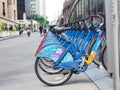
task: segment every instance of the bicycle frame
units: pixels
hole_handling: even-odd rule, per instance
[[[72,41],[67,47],[65,51],[64,52],[56,62],[55,65],[58,65],[62,60],[67,53],[71,51],[76,60],[80,60],[78,59],[83,55],[84,55],[86,49],[93,36],[95,36],[95,33],[91,30],[90,30],[86,37],[83,45],[82,44],[82,48],[79,53],[78,55],[74,49],[70,49],[73,47],[76,40],[74,38]],[[79,43],[81,43],[84,38],[85,33],[83,29],[83,33],[81,33],[81,37]],[[75,49],[76,49],[76,48],[75,47]]]
[[[51,45],[58,44],[60,45],[60,42],[61,42],[61,44],[65,47],[67,47],[69,45],[67,41],[61,39],[61,40],[55,35],[58,38],[58,41],[55,38],[53,39],[48,40],[50,41],[50,42],[47,43],[45,43],[46,37],[41,41],[42,44],[39,45],[39,47],[36,52],[35,57],[37,54],[39,54],[42,48],[48,47],[46,47]],[[81,33],[78,29],[77,31],[73,31],[71,32],[71,30],[70,31],[71,33],[69,33],[69,30],[66,32],[69,33],[68,37],[69,36],[70,41],[77,38]],[[56,42],[51,42],[51,41],[56,41]],[[48,32],[48,33],[51,33],[51,32]],[[48,34],[49,35],[49,34]],[[55,39],[55,40],[54,39]],[[59,42],[58,41],[59,41]],[[44,44],[43,44],[44,43]]]
[[[55,62],[54,67],[55,68],[61,68],[65,69],[74,70],[74,69],[78,71],[78,72],[82,72],[86,71],[86,70],[88,66],[88,65],[92,63],[99,48],[102,42],[102,39],[105,37],[105,33],[104,30],[100,31],[96,41],[92,49],[92,51],[88,59],[88,60],[85,61],[85,62],[82,60],[81,59],[73,61],[74,62],[70,62],[60,63],[66,54],[68,49],[71,47],[69,46],[62,56]],[[85,65],[84,69],[79,69],[78,67],[83,61]]]
[[[92,63],[95,57],[97,52],[98,52],[99,49],[103,39],[105,38],[106,34],[104,30],[103,29],[100,33],[100,34],[97,39],[93,47],[89,57],[87,61],[86,59],[86,62],[88,65]]]
[[[48,85],[53,86],[60,85],[64,83],[69,80],[73,73],[85,72],[87,69],[89,64],[90,64],[94,61],[99,51],[101,55],[101,49],[105,39],[106,34],[105,27],[105,19],[104,15],[102,16],[98,15],[94,15],[88,17],[83,20],[71,23],[69,23],[73,25],[72,29],[74,28],[75,30],[70,30],[68,31],[66,30],[71,28],[70,27],[62,27],[56,26],[56,27],[52,29],[51,27],[50,31],[52,31],[48,33],[48,37],[46,38],[44,43],[41,49],[41,52],[37,54],[36,59],[35,66],[35,70],[36,74],[39,79],[39,80]],[[76,31],[79,27],[80,30]],[[49,40],[51,38],[50,42],[49,44]],[[62,36],[63,34],[63,38]],[[52,76],[52,80],[51,78]],[[64,32],[66,33],[63,33]],[[60,34],[62,35],[59,35]],[[59,43],[56,43],[57,42]],[[46,46],[47,45],[49,46]]]

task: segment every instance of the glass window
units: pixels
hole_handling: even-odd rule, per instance
[[[93,14],[92,9],[93,11],[93,0],[89,0],[88,4],[89,10],[89,15],[92,15]]]
[[[79,19],[78,16],[78,3],[76,6],[76,20]]]
[[[105,9],[104,0],[98,0],[98,12],[105,13]]]
[[[80,0],[78,4],[79,5],[78,9],[79,15],[78,16],[80,20],[82,17],[82,2]]]
[[[79,0],[79,1],[75,7],[69,19],[69,21],[74,21],[86,18],[89,14],[90,15],[98,14],[98,12],[100,12],[105,13],[105,9],[104,0]]]
[[[30,12],[33,14],[34,14],[37,12],[35,11]]]
[[[35,6],[34,8],[33,6],[32,10],[36,10]]]
[[[3,16],[5,16],[6,15],[5,10],[5,3],[3,1]]]
[[[74,21],[76,20],[78,15],[77,14],[77,5],[74,10],[74,18],[75,16]]]
[[[31,4],[31,8],[33,6],[36,6],[36,4]]]
[[[85,18],[85,11],[84,13],[85,9],[84,6],[85,8],[84,0],[81,0],[82,7],[81,5],[82,9],[82,11],[81,16],[82,14],[82,19]]]
[[[76,17],[76,9],[74,9],[73,14],[73,21],[75,21]]]
[[[37,1],[35,0],[30,0],[33,1]]]
[[[69,22],[72,22],[73,20],[73,11],[69,19]]]
[[[93,0],[93,14],[97,14],[98,6],[97,5],[97,1],[99,0]]]
[[[88,1],[90,0],[84,0],[84,9],[85,19],[88,15],[89,13],[88,10],[89,12],[88,5]]]

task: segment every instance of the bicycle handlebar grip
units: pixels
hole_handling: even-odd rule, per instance
[[[70,27],[66,27],[62,26],[62,27],[57,26],[55,27],[54,28],[54,29],[59,30],[68,30],[72,28]]]

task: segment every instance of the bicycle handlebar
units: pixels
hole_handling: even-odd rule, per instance
[[[101,19],[104,24],[105,14],[99,14],[97,15],[91,15],[83,19],[72,22],[70,23],[76,23],[81,22],[85,22],[85,20],[87,20],[91,18],[92,18],[91,21],[92,19],[93,21],[93,17],[97,17]]]

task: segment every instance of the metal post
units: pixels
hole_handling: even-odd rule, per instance
[[[105,4],[106,8],[105,6],[106,10],[105,8],[106,12],[106,22],[107,26],[106,24],[107,34],[107,45],[108,45],[107,49],[109,53],[108,55],[107,53],[108,57],[108,62],[110,62],[108,66],[109,72],[113,72],[113,90],[119,90],[119,59],[118,55],[119,57],[118,50],[118,34],[119,26],[118,11],[118,0],[105,0]],[[113,68],[112,66],[113,70],[111,71],[110,71],[110,63],[113,63]],[[110,22],[110,23],[108,22],[109,20]],[[109,28],[110,26],[111,28],[111,29]]]
[[[111,6],[112,3],[111,3],[111,0],[105,0],[105,13],[106,13],[106,32],[107,32],[106,37],[107,37],[107,57],[106,58],[108,62],[108,71],[109,73],[113,73],[114,70],[113,70],[113,60],[115,59],[113,58],[113,53],[111,51],[113,51],[113,42],[112,41],[114,41],[112,36],[113,36],[113,32],[112,32],[113,30],[112,30],[112,14],[111,11],[112,11],[112,7]],[[112,36],[111,36],[112,35]]]
[[[113,19],[114,27],[113,31],[115,32],[113,32],[114,38],[114,52],[113,50],[114,54],[114,61],[115,59],[114,64],[114,68],[113,81],[113,86],[114,90],[119,90],[119,53],[118,49],[119,51],[118,44],[118,37],[119,23],[119,17],[118,19],[119,16],[118,11],[119,13],[118,9],[119,3],[118,5],[118,0],[113,0],[112,4],[113,3],[114,4],[113,8],[114,6],[114,11],[113,16],[112,14],[114,21]]]

